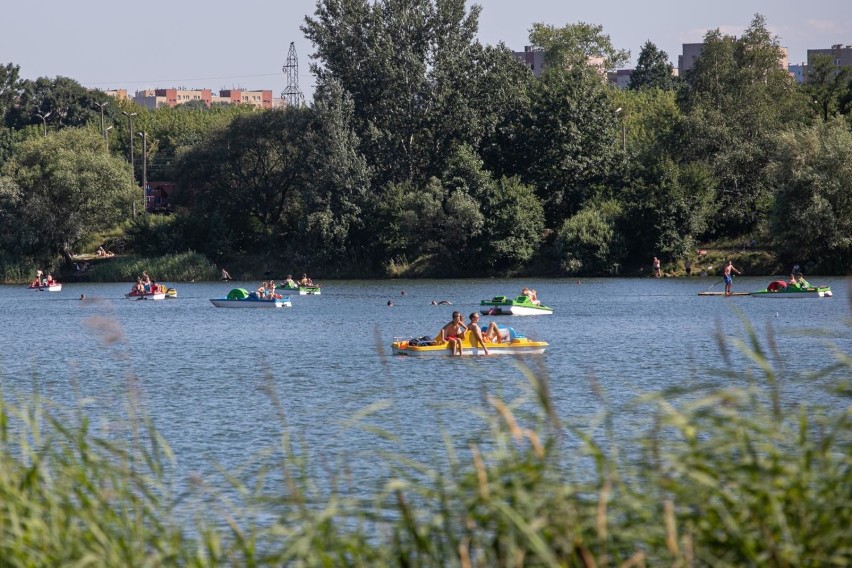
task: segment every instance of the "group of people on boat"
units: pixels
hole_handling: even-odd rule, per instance
[[[809,289],[813,286],[806,280],[801,272],[797,274],[791,274],[789,282],[787,284],[787,288],[795,288],[803,290]]]
[[[533,304],[539,305],[541,303],[538,299],[536,290],[531,289],[525,286],[521,291],[521,295],[527,296]]]
[[[281,285],[283,287],[287,289],[296,289],[300,286],[309,287],[315,286],[311,278],[308,277],[306,272],[298,281],[294,280],[291,274],[288,274],[287,277]]]
[[[282,295],[276,292],[276,285],[273,279],[269,281],[263,281],[257,289],[256,293],[258,298],[265,300],[281,299]]]
[[[452,320],[441,328],[436,341],[440,340],[441,343],[450,342],[453,355],[461,356],[464,334],[469,330],[474,334],[471,343],[475,348],[477,343],[481,345],[486,355],[489,355],[487,343],[502,343],[502,337],[496,322],[490,322],[487,326],[479,324],[480,316],[476,311],[469,315],[469,323],[465,325],[463,315],[458,311],[453,311]]]
[[[36,277],[30,285],[31,288],[49,287],[58,284],[49,273],[45,275],[43,271],[40,269],[36,271]]]
[[[165,292],[165,287],[158,284],[152,280],[145,270],[137,280],[131,291],[131,294],[141,296],[149,294],[154,294],[162,291]]]

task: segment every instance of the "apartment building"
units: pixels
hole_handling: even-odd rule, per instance
[[[537,50],[530,46],[525,46],[524,52],[512,52],[516,59],[517,59],[531,70],[536,77],[540,77],[544,67],[544,52],[541,50]],[[601,77],[603,81],[607,81],[607,71],[605,67],[605,58],[600,57],[591,56],[587,58],[587,64],[595,69]]]
[[[807,57],[808,65],[810,65],[814,56],[819,55],[825,55],[831,57],[836,67],[852,66],[852,45],[835,44],[829,49],[811,49],[807,50]]]
[[[257,107],[267,109],[273,108],[272,94],[271,90],[252,91],[248,91],[232,89],[233,90],[221,90],[218,96],[213,96],[213,102],[232,104],[250,104]]]
[[[607,74],[608,83],[618,88],[623,90],[629,87],[631,76],[635,69],[620,69],[615,71],[609,72]]]
[[[166,106],[171,107],[195,101],[199,101],[209,107],[212,103],[233,104],[245,104],[254,106],[258,108],[269,109],[273,108],[272,90],[263,90],[249,91],[237,89],[221,90],[216,95],[209,89],[149,89],[137,91],[133,99],[138,104],[147,108],[154,109]]]
[[[540,77],[544,66],[544,52],[540,50],[534,50],[532,46],[526,46],[523,52],[512,52],[516,59],[517,59],[531,70],[536,77]]]

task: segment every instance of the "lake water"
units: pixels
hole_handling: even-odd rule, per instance
[[[547,374],[556,410],[564,420],[590,423],[603,404],[592,383],[600,386],[607,404],[616,412],[615,429],[626,436],[645,423],[647,409],[628,404],[637,394],[707,381],[726,384],[716,371],[726,368],[714,338],[715,334],[745,338],[743,317],[764,337],[773,329],[782,359],[782,403],[789,408],[803,401],[830,406],[844,404],[823,390],[839,377],[802,378],[832,361],[835,346],[848,355],[852,350],[849,295],[852,278],[811,278],[811,282],[832,285],[833,299],[775,300],[746,297],[698,297],[697,291],[722,289],[715,279],[596,279],[328,281],[319,296],[292,296],[293,307],[274,310],[234,310],[213,308],[208,298],[222,297],[233,287],[254,288],[258,283],[175,283],[179,299],[155,302],[123,299],[130,284],[68,284],[58,293],[32,291],[23,286],[0,286],[0,386],[6,396],[28,395],[34,389],[61,405],[85,404],[97,429],[112,428],[126,419],[129,388],[138,389],[140,404],[176,452],[180,474],[212,472],[214,463],[234,469],[256,453],[277,443],[282,428],[294,433],[319,460],[343,459],[356,477],[379,477],[385,472],[375,461],[375,449],[395,446],[423,460],[443,452],[442,429],[461,441],[482,424],[468,409],[481,406],[485,394],[500,394],[510,400],[524,392],[525,373],[512,357],[422,359],[389,355],[392,338],[435,334],[457,308],[467,317],[484,298],[516,294],[525,284],[537,290],[540,301],[556,310],[552,316],[494,318],[533,338],[550,342],[547,353],[526,360]],[[390,405],[366,421],[397,435],[398,443],[381,440],[346,421],[365,407],[386,402]],[[761,290],[771,278],[738,278],[735,291]],[[754,370],[744,357],[735,355],[731,366]],[[452,306],[432,306],[431,300],[451,300]]]

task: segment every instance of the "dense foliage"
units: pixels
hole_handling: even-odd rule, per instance
[[[786,262],[844,274],[852,269],[847,238],[851,215],[842,196],[852,192],[852,178],[842,174],[843,135],[849,133],[852,90],[850,73],[816,57],[806,83],[798,86],[780,65],[781,47],[759,14],[739,38],[711,29],[693,69],[675,82],[667,55],[647,40],[626,92],[605,83],[605,71],[626,63],[630,53],[617,47],[600,26],[581,22],[562,26],[535,23],[530,32],[530,47],[544,53],[545,68],[530,72],[505,45],[483,46],[476,38],[481,7],[458,0],[320,0],[301,28],[314,45],[315,98],[309,107],[257,111],[245,106],[182,105],[152,110],[84,88],[69,78],[22,80],[16,64],[0,66],[0,112],[7,128],[0,131],[0,164],[19,164],[35,138],[57,138],[52,144],[78,144],[61,133],[74,129],[101,131],[110,155],[133,162],[132,178],[177,182],[173,214],[162,223],[133,218],[142,205],[141,194],[119,215],[80,224],[73,191],[51,195],[56,215],[78,223],[76,234],[35,238],[19,223],[2,227],[0,258],[26,255],[46,262],[78,242],[92,242],[107,220],[126,227],[130,249],[149,256],[194,250],[218,262],[253,256],[285,272],[308,270],[323,276],[392,274],[471,275],[535,272],[551,274],[631,274],[657,255],[668,266],[678,265],[708,241],[757,243]],[[25,169],[9,165],[4,171],[0,218],[21,220],[22,190],[35,191]],[[125,187],[127,177],[117,176],[86,188]],[[831,131],[814,131],[817,122],[832,123]],[[806,158],[806,170],[787,159]],[[784,227],[783,218],[797,221],[796,227]],[[817,135],[826,143],[806,142]]]

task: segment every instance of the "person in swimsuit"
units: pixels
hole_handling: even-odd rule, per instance
[[[723,272],[723,277],[725,284],[725,295],[729,297],[732,293],[731,289],[732,285],[732,272],[736,272],[739,276],[742,273],[732,265],[732,261],[728,260],[725,265]]]
[[[470,323],[467,328],[473,331],[475,339],[481,344],[487,356],[489,353],[485,343],[502,343],[502,338],[500,332],[496,323],[490,322],[485,330],[479,327],[480,316],[476,311],[469,315]],[[472,339],[471,344],[476,345]]]
[[[453,355],[462,355],[462,341],[463,335],[467,328],[463,321],[463,318],[460,312],[454,311],[452,316],[453,320],[441,328],[440,335],[440,340],[450,342]]]
[[[652,262],[654,276],[657,278],[661,278],[661,264],[660,260],[656,257],[653,257],[653,264]]]

